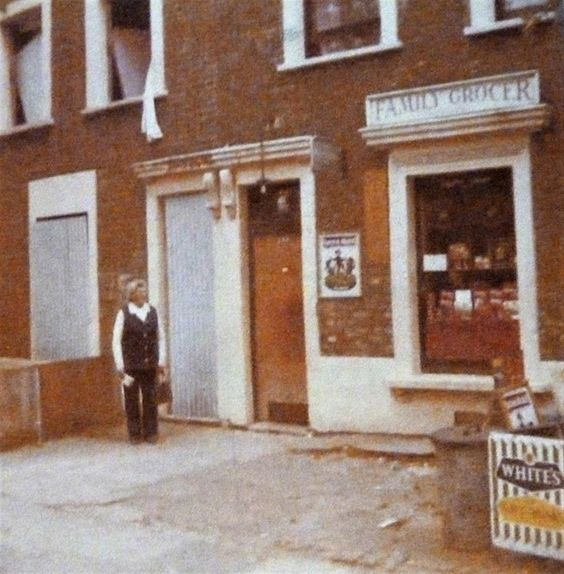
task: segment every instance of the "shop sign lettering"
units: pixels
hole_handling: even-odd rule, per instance
[[[537,72],[524,72],[466,81],[374,95],[367,98],[367,126],[389,125],[418,122],[435,118],[456,117],[491,111],[530,107],[539,103],[539,80]]]
[[[496,475],[500,479],[504,480],[519,487],[532,491],[538,491],[564,488],[564,478],[557,465],[549,463],[537,462],[534,464],[529,464],[522,460],[511,458],[502,458],[498,465]]]

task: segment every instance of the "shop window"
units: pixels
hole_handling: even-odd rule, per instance
[[[24,5],[18,2],[14,2],[7,5],[5,16],[0,21],[1,40],[0,46],[0,129],[4,130],[25,125],[36,125],[48,121],[50,114],[50,82],[49,31],[46,27],[48,7],[48,3],[39,1]]]
[[[283,11],[284,63],[281,68],[312,64],[329,60],[355,56],[400,47],[397,35],[397,0],[282,0]]]
[[[470,26],[465,29],[466,34],[482,33],[507,28],[521,27],[528,22],[541,22],[554,20],[555,16],[554,12],[560,0],[469,0],[470,18]]]
[[[103,107],[115,102],[138,98],[143,95],[149,67],[153,67],[151,77],[156,83],[152,88],[153,93],[158,94],[164,91],[163,49],[162,30],[162,0],[95,0],[86,3],[85,16],[87,54],[87,104],[89,108]]]
[[[510,168],[435,175],[415,178],[415,190],[421,368],[425,372],[462,372],[487,373],[493,358],[502,355],[513,355],[519,352],[519,301],[517,289],[515,232],[511,172]]]

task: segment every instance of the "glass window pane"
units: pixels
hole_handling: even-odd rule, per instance
[[[377,44],[380,36],[380,29],[379,8],[377,0],[305,0],[306,30],[306,56],[310,57],[360,48]]]
[[[422,369],[431,372],[452,371],[473,372],[487,372],[493,357],[511,355],[519,352],[519,306],[517,286],[514,218],[511,173],[510,169],[495,169],[421,177],[415,179],[417,232],[419,310]]]

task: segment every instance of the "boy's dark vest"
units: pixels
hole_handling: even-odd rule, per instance
[[[138,370],[147,370],[156,368],[158,364],[158,318],[156,310],[151,306],[145,321],[141,321],[136,315],[130,313],[127,304],[122,309],[124,316],[124,325],[122,339],[122,349],[124,361],[124,367],[125,371]]]

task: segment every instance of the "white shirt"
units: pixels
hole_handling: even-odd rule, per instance
[[[121,344],[122,340],[125,316],[121,308],[116,317],[113,329],[112,344],[112,350],[117,371],[124,371],[124,364],[123,353]],[[160,319],[158,322],[158,346],[159,350],[158,365],[163,368],[166,364],[166,350],[164,334]],[[141,308],[129,301],[128,306],[129,313],[136,315],[144,323],[150,310],[150,305],[146,302]]]

